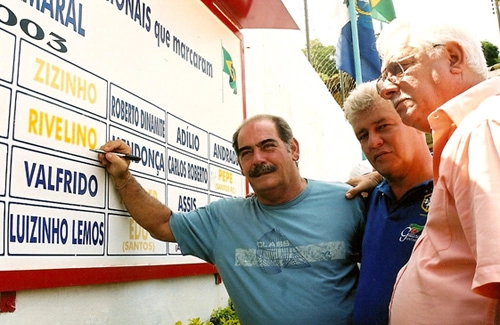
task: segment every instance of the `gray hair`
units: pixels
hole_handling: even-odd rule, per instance
[[[385,102],[389,105],[392,105],[391,102],[381,97],[378,93],[376,87],[376,81],[371,81],[360,84],[353,89],[347,98],[343,105],[344,115],[347,121],[352,125],[356,119],[359,114],[367,110],[367,109],[374,108],[378,103]]]
[[[423,19],[419,16],[417,20],[407,20],[395,19],[383,29],[376,43],[377,49],[384,63],[408,55],[410,50],[417,50],[418,53],[427,52],[431,55],[439,49],[434,45],[443,44],[452,41],[458,42],[463,49],[466,57],[466,62],[470,69],[486,79],[488,75],[486,60],[483,53],[481,43],[477,40],[475,36],[460,26],[447,22],[442,22],[442,20]]]
[[[292,130],[288,123],[281,117],[267,114],[259,114],[261,115],[256,115],[244,121],[238,128],[233,135],[232,140],[232,146],[239,158],[239,150],[238,137],[241,130],[243,126],[244,126],[250,122],[264,119],[271,120],[275,125],[278,134],[280,138],[287,146],[289,150],[293,139],[294,138]]]

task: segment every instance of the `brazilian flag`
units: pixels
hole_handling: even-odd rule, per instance
[[[234,68],[232,59],[230,55],[224,47],[222,47],[223,57],[223,72],[224,72],[229,75],[229,84],[232,89],[234,94],[237,94],[236,76],[236,72]]]
[[[388,23],[394,19],[396,17],[394,7],[392,1],[393,0],[370,0],[371,10],[371,14],[372,18],[383,22]]]

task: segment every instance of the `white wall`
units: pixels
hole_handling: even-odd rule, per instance
[[[228,297],[223,285],[215,285],[214,275],[201,276],[173,279],[142,281],[116,284],[24,291],[18,291],[16,311],[12,313],[0,313],[0,324],[5,325],[34,324],[49,324],[53,325],[62,324],[118,324],[122,325],[131,324],[166,324],[173,325],[177,320],[187,324],[189,319],[199,317],[203,320],[208,320],[212,310],[221,306],[226,306]]]
[[[301,150],[300,166],[304,177],[328,180],[346,180],[350,169],[361,157],[359,146],[335,101],[314,71],[300,50],[301,34],[296,31],[276,30],[248,30],[244,32],[245,42],[246,87],[247,110],[248,116],[263,112],[280,115],[286,118],[293,128]],[[205,322],[214,308],[226,306],[228,297],[223,285],[215,285],[213,275],[204,276],[79,287],[73,287],[17,292],[17,308],[15,312],[0,314],[1,325],[39,324],[174,324],[177,320],[187,324],[189,318],[199,317]]]

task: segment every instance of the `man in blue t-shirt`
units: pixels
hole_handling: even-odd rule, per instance
[[[196,256],[215,265],[222,277],[240,320],[244,324],[274,325],[303,324],[351,324],[355,290],[358,276],[358,265],[364,222],[364,203],[359,197],[351,201],[344,198],[344,194],[349,188],[346,184],[315,181],[301,177],[298,167],[300,154],[299,145],[286,121],[279,117],[268,115],[258,115],[243,122],[233,136],[233,147],[237,155],[242,173],[251,185],[255,195],[248,198],[226,198],[211,203],[206,206],[187,213],[174,212],[148,194],[128,171],[128,162],[110,152],[130,153],[130,148],[120,140],[107,142],[101,149],[109,153],[99,155],[100,160],[114,179],[115,186],[131,216],[155,238],[166,241],[177,241],[183,253]]]
[[[397,273],[408,260],[415,242],[420,235],[425,224],[433,186],[432,177],[432,158],[423,133],[404,124],[391,102],[379,97],[374,81],[360,85],[351,92],[344,105],[344,113],[361,145],[362,150],[370,163],[385,179],[373,190],[368,199],[366,228],[363,240],[360,278],[356,295],[353,319],[353,324],[388,324],[388,308]]]

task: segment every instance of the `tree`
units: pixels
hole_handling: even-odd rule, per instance
[[[491,43],[487,41],[483,41],[481,42],[483,53],[484,55],[488,66],[492,66],[497,63],[499,63],[499,52],[498,47]]]
[[[320,77],[324,81],[330,78],[334,75],[338,73],[336,66],[336,62],[335,58],[336,48],[332,45],[326,46],[321,43],[318,39],[315,39],[310,42],[310,56],[309,60],[311,64]],[[302,51],[306,54],[305,50]]]
[[[310,56],[309,61],[339,105],[342,106],[345,98],[350,91],[355,87],[355,81],[347,73],[339,71],[336,67],[336,48],[332,45],[323,45],[320,40],[316,39],[310,41]],[[306,49],[301,50],[307,55]]]

